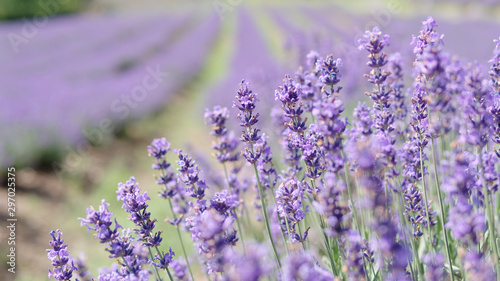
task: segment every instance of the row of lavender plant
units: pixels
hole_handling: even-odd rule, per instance
[[[5,72],[1,75],[7,79],[4,84],[6,92],[0,99],[2,105],[0,126],[11,134],[0,134],[3,140],[0,150],[0,154],[5,154],[0,164],[5,165],[12,163],[15,159],[28,158],[31,153],[24,148],[24,139],[35,139],[36,149],[48,147],[56,143],[75,144],[84,138],[82,132],[86,126],[96,127],[104,118],[108,118],[117,124],[144,115],[155,110],[185,83],[199,72],[203,64],[203,59],[210,51],[210,47],[217,37],[220,24],[216,16],[203,15],[197,19],[193,13],[185,13],[171,18],[155,17],[134,32],[126,25],[135,23],[134,18],[101,20],[96,26],[90,18],[75,18],[75,22],[84,21],[82,34],[100,29],[92,38],[91,43],[79,40],[79,44],[70,44],[56,48],[63,59],[54,59],[50,53],[38,60],[29,59],[25,61],[22,57],[13,57],[4,64],[12,66],[9,73]],[[138,99],[131,93],[135,87],[143,86],[146,76],[152,76],[147,87]],[[34,40],[29,49],[34,48],[44,42]],[[49,25],[45,35],[40,31],[40,37],[51,36]],[[185,50],[190,50],[190,56],[184,56]],[[58,36],[64,36],[65,32],[57,32]]]
[[[287,75],[275,92],[278,108],[272,112],[282,151],[273,154],[269,137],[260,126],[258,97],[243,80],[233,105],[240,111],[237,118],[243,131],[239,139],[228,128],[229,110],[218,106],[205,112],[206,123],[211,126],[216,160],[226,179],[226,188],[214,191],[203,179],[196,162],[182,150],[171,150],[169,141],[156,138],[148,148],[149,155],[154,158],[160,194],[172,212],[170,220],[182,242],[181,231],[188,231],[197,250],[196,257],[187,252],[175,253],[167,248],[169,243],[155,227],[157,223],[148,210],[149,195],[142,193],[134,177],[118,185],[117,197],[138,228],[131,230],[122,228],[108,209],[109,203],[102,201],[98,210],[90,207],[81,222],[91,230],[118,264],[98,275],[99,280],[149,280],[199,280],[205,278],[193,274],[194,265],[198,264],[208,280],[496,280],[500,275],[497,237],[498,209],[498,165],[500,136],[500,39],[496,44],[488,76],[482,73],[478,64],[466,65],[443,50],[443,36],[436,31],[436,21],[429,17],[418,35],[413,38],[414,55],[413,84],[405,88],[401,55],[385,53],[390,39],[377,28],[366,32],[358,47],[368,55],[366,79],[373,89],[367,94],[374,104],[359,103],[350,120],[344,116],[344,106],[339,97],[342,91],[342,61],[332,55],[322,58],[315,51],[308,54],[307,66],[292,76]],[[52,232],[51,249],[47,250],[54,267],[48,275],[59,280],[70,280],[74,274],[85,281],[90,278],[81,261],[71,259],[61,237],[61,231]]]

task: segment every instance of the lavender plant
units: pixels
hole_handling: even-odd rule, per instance
[[[264,128],[260,119],[257,94],[244,79],[236,94],[237,120],[243,131],[239,139],[228,129],[231,121],[228,109],[217,106],[205,112],[205,120],[215,138],[213,143],[215,168],[226,180],[225,184],[211,185],[193,158],[180,149],[173,150],[178,159],[167,161],[167,155],[172,149],[166,139],[154,139],[147,152],[156,160],[152,168],[158,172],[159,197],[167,200],[172,217],[168,221],[177,232],[183,251],[179,259],[170,248],[172,241],[155,228],[160,223],[147,208],[154,202],[140,188],[134,177],[118,185],[117,198],[135,225],[135,229],[123,229],[108,209],[109,203],[102,201],[98,210],[90,207],[81,223],[94,233],[116,264],[99,275],[99,280],[163,280],[297,280],[500,280],[497,232],[498,216],[498,127],[499,121],[498,66],[499,46],[497,40],[488,79],[478,66],[464,67],[462,63],[444,52],[443,36],[437,33],[435,22],[431,17],[424,22],[420,35],[414,38],[415,60],[413,74],[414,83],[405,90],[404,67],[399,54],[388,55],[389,37],[376,28],[366,32],[360,43],[360,49],[368,51],[369,74],[364,75],[374,88],[368,95],[373,101],[372,107],[360,102],[349,121],[342,100],[342,60],[312,52],[307,57],[307,67],[299,69],[294,77],[287,75],[275,92],[277,105],[273,112],[276,128]],[[89,275],[82,261],[71,259],[58,231],[53,233],[48,256],[54,267],[48,275],[59,280],[69,280],[77,273],[83,280]],[[181,231],[189,233],[198,255],[187,252]],[[277,137],[267,130],[278,131]]]

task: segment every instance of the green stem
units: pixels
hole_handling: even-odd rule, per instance
[[[430,215],[428,206],[427,191],[425,183],[425,177],[424,166],[423,161],[424,163],[423,156],[423,149],[421,146],[419,150],[420,152],[420,165],[422,177],[421,181],[422,183],[422,187],[424,194],[424,203],[426,212],[427,222],[427,227],[429,238],[429,244],[431,248],[432,249],[433,249],[433,245],[431,227],[430,225],[431,223]]]
[[[266,204],[264,198],[264,193],[260,180],[256,163],[254,161],[253,165],[256,178],[260,197],[263,211],[265,220],[266,227],[268,234],[268,236],[270,240],[277,263],[278,263],[279,269],[281,269],[281,262],[273,239],[269,221]],[[253,143],[250,143],[252,155],[254,151]]]
[[[154,267],[157,278],[157,280],[161,281],[162,280],[160,276],[159,275],[158,269],[156,265],[154,263],[153,266]],[[149,255],[150,253],[151,261],[155,260],[153,255],[150,247],[148,247]],[[170,280],[173,281],[172,277],[171,277],[169,273]]]
[[[325,247],[331,264],[331,269],[334,276],[338,276],[337,272],[331,246],[330,247],[329,239],[325,232],[324,231],[325,226],[326,228],[326,224],[323,219],[319,213],[317,213],[320,223],[321,231],[323,235]]]
[[[188,258],[187,252],[186,252],[182,238],[179,227],[177,225],[175,226],[179,238],[183,253],[185,258],[189,273],[190,273],[191,279],[192,280],[194,281],[195,280],[192,272],[190,264]],[[168,197],[168,200],[170,208],[174,217],[174,220],[176,220],[176,217],[170,197]]]
[[[192,281],[195,281],[191,268],[186,251],[184,245],[178,226],[176,225],[175,227],[177,230],[178,235],[186,262],[190,275]],[[168,200],[171,212],[172,212],[172,216],[174,217],[174,220],[177,220],[176,215],[173,208],[172,202],[170,197],[168,197]],[[165,176],[166,170],[162,168],[161,171],[162,176]],[[170,276],[170,273],[167,267],[167,272]],[[157,162],[158,164],[158,159]]]
[[[493,247],[492,256],[491,254],[496,270],[497,280],[500,280],[500,267],[498,259],[499,255],[496,237],[495,221],[493,211],[492,202],[490,202],[490,198],[492,198],[488,191],[487,184],[485,179],[485,175],[483,161],[482,152],[480,148],[479,153],[479,157],[481,173],[481,177],[483,188],[484,203],[486,208],[488,224],[490,243]]]
[[[445,225],[444,206],[441,194],[438,171],[437,170],[437,166],[436,162],[437,162],[435,151],[434,140],[435,139],[431,138],[431,142],[433,161],[433,165],[435,177],[436,193],[437,193],[440,207],[440,211],[441,225],[443,233],[443,239],[444,237],[447,258],[450,266],[450,276],[452,281],[454,281],[455,280],[453,270],[453,263],[451,257],[447,232]],[[429,221],[428,225],[431,222]]]
[[[246,250],[243,235],[242,229],[240,223],[236,210],[235,209],[234,215],[236,219],[237,227],[240,234],[240,236],[242,243],[244,253],[246,253]],[[231,196],[233,195],[227,171],[226,165],[223,161],[223,166],[227,182],[228,186],[228,189]]]
[[[355,208],[350,185],[349,173],[348,169],[346,165],[344,165],[344,169],[345,179],[347,189],[350,202],[351,206],[351,210],[354,216],[354,219],[358,230],[361,236],[363,236],[363,233],[362,226],[360,225],[356,210]],[[342,154],[341,153],[343,159],[344,157],[343,152]]]

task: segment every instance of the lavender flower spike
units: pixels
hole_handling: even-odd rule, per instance
[[[239,108],[240,112],[238,115],[238,119],[241,121],[240,126],[246,128],[243,132],[240,140],[245,143],[250,144],[250,148],[247,147],[242,153],[245,158],[248,162],[252,164],[257,162],[260,157],[260,151],[254,151],[253,148],[254,144],[262,137],[259,134],[259,130],[253,127],[258,121],[259,113],[255,114],[254,110],[256,106],[255,104],[258,100],[256,95],[253,91],[248,88],[249,83],[242,80],[240,87],[237,93],[236,99],[237,101],[233,103],[233,107]]]
[[[63,233],[58,230],[49,232],[53,239],[49,243],[52,249],[47,249],[48,254],[47,255],[51,262],[51,263],[54,268],[52,272],[49,268],[48,279],[53,277],[57,280],[70,280],[76,267],[75,267],[67,249],[67,245],[63,245],[64,241],[61,237]]]

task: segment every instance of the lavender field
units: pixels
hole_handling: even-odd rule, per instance
[[[141,4],[131,1],[89,1],[79,13],[0,21],[0,190],[2,194],[0,280],[17,280],[295,280],[500,280],[500,196],[497,191],[500,177],[500,91],[500,5],[493,1],[312,1],[238,1],[186,2],[148,0]]]

